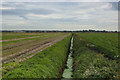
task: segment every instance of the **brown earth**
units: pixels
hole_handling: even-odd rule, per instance
[[[30,37],[22,38],[12,39],[4,40],[0,40],[0,42],[2,42],[13,41],[25,39],[36,38],[41,36],[36,36],[34,37]]]
[[[18,62],[25,61],[25,60],[30,58],[34,56],[40,52],[44,50],[52,45],[53,45],[58,42],[65,38],[66,37],[70,35],[71,34],[66,34],[68,35],[65,35],[54,40],[47,42],[44,43],[40,45],[38,45],[29,49],[25,50],[21,52],[18,53],[20,54],[13,54],[6,57],[3,57],[2,60],[3,65],[4,63],[8,63],[12,61],[17,61]]]

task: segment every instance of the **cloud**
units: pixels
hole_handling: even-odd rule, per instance
[[[118,2],[113,2],[115,3],[110,2],[111,6],[112,4],[112,9],[115,10],[119,11],[118,10]]]
[[[10,10],[15,8],[7,7],[0,7],[0,10]]]
[[[26,15],[31,13],[36,14],[46,14],[44,15],[49,14],[53,13],[53,11],[44,9],[40,8],[42,9],[38,8],[40,9],[4,9],[4,7],[2,11],[3,15]]]
[[[118,2],[120,0],[3,0],[3,2]]]
[[[9,27],[12,29],[16,28],[23,29],[21,28],[28,29],[32,29],[30,28],[39,29],[58,29],[56,28],[68,29],[71,28],[72,30],[72,27],[77,29],[85,29],[90,27],[83,27],[77,26],[79,25],[84,25],[91,26],[90,28],[95,29],[109,29],[113,29],[113,25],[114,27],[116,26],[117,28],[117,22],[118,18],[117,13],[117,4],[115,1],[114,3],[112,2],[75,2],[38,2],[18,3],[11,3],[7,2],[9,3],[3,3],[3,8],[12,8],[10,9],[2,9],[3,14],[4,28],[5,29]],[[20,20],[23,20],[24,22],[19,23]],[[58,28],[58,24],[61,25],[59,28]],[[16,27],[18,26],[23,26],[21,27]],[[94,25],[94,28],[93,26],[90,25]],[[63,24],[64,24],[63,27],[62,24]],[[73,27],[76,26],[78,27]],[[25,27],[28,26],[30,27]],[[108,26],[110,27],[105,27]],[[69,27],[70,25],[71,27]],[[117,29],[116,27],[115,29]],[[102,27],[99,27],[100,26]]]
[[[28,20],[28,18],[24,16],[18,16],[21,17],[26,20]]]

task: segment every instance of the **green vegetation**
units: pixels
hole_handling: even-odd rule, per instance
[[[61,41],[50,47],[34,56],[34,57],[31,58],[26,60],[26,61],[19,63],[20,64],[13,69],[4,73],[3,74],[3,78],[57,78],[58,76],[59,71],[64,61],[65,61],[66,55],[68,51],[70,42],[71,36],[69,36],[65,38]]]
[[[12,54],[18,54],[20,52],[24,51],[33,47],[34,49],[34,47],[42,44],[48,42],[52,41],[64,35],[66,35],[66,33],[39,33],[40,35],[40,37],[34,38],[25,39],[21,40],[12,41],[2,42],[2,51],[3,57],[6,56],[8,56]],[[26,33],[26,35],[29,35],[33,33],[31,33]],[[12,35],[16,35],[17,36],[16,34],[11,33]],[[12,36],[10,35],[9,35],[10,37]],[[19,33],[22,34],[24,33]]]
[[[118,33],[78,33],[79,36],[84,39],[88,41],[90,43],[86,46],[91,47],[98,50],[106,56],[112,59],[117,60],[119,61],[120,59],[120,53],[118,51]]]
[[[8,39],[18,39],[19,38],[35,37],[35,36],[40,36],[41,37],[41,36],[45,36],[46,35],[47,36],[48,35],[49,36],[49,34],[53,34],[54,35],[55,33],[54,32],[51,32],[51,33],[35,33],[35,32],[31,32],[31,33],[29,32],[29,33],[25,33],[25,32],[4,32],[2,33],[2,37],[1,38],[2,38],[2,40],[8,40]],[[1,35],[0,36],[1,36]]]
[[[7,57],[10,61],[9,56],[14,55],[16,55],[27,50],[31,52],[25,52],[25,54],[18,60],[26,59],[28,60],[21,62],[20,62],[16,59],[17,57],[14,58],[14,60],[3,64],[3,78],[58,78],[58,76],[63,75],[58,73],[60,72],[64,62],[65,61],[67,57],[66,58],[69,49],[70,43],[71,35],[67,37],[62,40],[60,39],[69,33],[15,33],[17,34],[13,33],[7,34],[9,33],[3,33],[4,40],[5,39],[16,39],[17,37],[16,37],[18,34],[18,39],[19,38],[35,36],[39,36],[41,37],[12,41],[2,42],[3,47],[2,49],[3,55],[3,59]],[[120,53],[118,53],[118,34],[116,33],[74,33],[73,47],[72,51],[73,49],[73,78],[89,78],[87,79],[94,78],[106,78],[113,79],[111,78],[118,79],[120,71],[119,72],[120,66],[119,68],[120,63],[119,61],[120,57]],[[44,46],[41,48],[39,48],[40,46],[50,42],[53,42],[51,41],[56,41],[57,43],[56,44],[52,43],[50,44],[55,44],[41,52],[38,52],[47,46],[49,45]],[[31,56],[33,56],[31,58],[27,59],[27,57]],[[61,40],[61,41],[58,42],[55,40]],[[38,47],[38,50],[34,50],[37,49]],[[32,55],[36,54],[35,55],[35,56]]]
[[[83,37],[84,34],[74,34],[73,49],[74,53],[73,54],[74,60],[73,73],[73,77],[76,78],[98,78],[96,79],[101,78],[117,78],[118,76],[118,74],[117,74],[119,67],[118,69],[118,65],[116,61],[114,60],[109,60],[102,55],[103,54],[98,54],[88,48],[89,47],[85,45],[88,45],[88,42],[80,37],[80,35],[82,35]]]

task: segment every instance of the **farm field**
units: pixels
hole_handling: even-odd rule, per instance
[[[46,47],[51,45],[55,43],[67,35],[69,34],[63,33],[56,33],[58,34],[54,33],[37,33],[39,34],[31,33],[30,34],[28,33],[24,35],[28,35],[35,34],[34,37],[36,34],[40,36],[41,37],[33,38],[19,40],[11,41],[2,42],[2,51],[3,63],[6,62],[14,61],[19,59],[20,61],[22,57],[22,60],[24,56],[25,57],[34,53],[35,52],[39,51],[45,48]],[[3,32],[3,37],[6,33],[4,34]],[[13,35],[13,33],[10,34]],[[16,35],[15,33],[14,35]]]
[[[87,41],[83,39],[83,35],[87,35],[87,33],[80,33],[78,34],[74,34],[74,42],[73,46],[74,44],[73,50],[74,48],[73,53],[74,51],[73,56],[74,60],[73,67],[73,77],[76,78],[90,78],[88,79],[93,78],[106,78],[110,79],[111,78],[118,79],[119,73],[118,75],[119,65],[116,60],[109,60],[108,58],[104,57],[104,55],[99,53],[99,54],[95,52],[92,50],[90,50],[88,46],[85,46],[89,44],[88,43],[89,40]],[[92,35],[93,35],[94,39],[97,34],[97,37],[95,38],[98,38],[102,36],[101,35],[103,36],[107,34],[104,34],[104,35],[100,33],[98,34],[89,33],[88,35]],[[90,37],[91,39],[91,40],[95,40],[93,39],[89,36],[88,37]],[[88,38],[86,37],[86,38],[87,40]],[[82,34],[82,39],[81,37]],[[109,35],[108,33],[107,35]],[[99,34],[100,36],[98,36]]]
[[[52,46],[48,48],[44,51],[40,53],[39,53],[33,57],[17,65],[16,64],[16,68],[11,70],[11,71],[8,72],[3,75],[3,78],[58,78],[60,74],[59,73],[62,68],[61,69],[63,62],[64,64],[65,58],[66,58],[69,47],[71,36],[69,36],[63,39],[63,40]]]
[[[45,33],[30,33],[18,32],[3,32],[2,35],[2,40],[6,40],[20,38],[31,37],[44,35]],[[47,34],[48,33],[46,33],[46,34]]]
[[[10,78],[82,78],[89,78],[87,79],[94,78],[99,78],[118,79],[120,76],[120,69],[119,65],[120,65],[119,59],[120,55],[118,51],[118,34],[116,33],[79,33],[73,32],[73,33],[53,32],[47,33],[25,33],[26,36],[22,33],[15,35],[14,33],[3,33],[4,37],[9,35],[9,36],[13,35],[15,36],[11,38],[7,38],[5,39],[10,41],[3,41],[2,44],[2,63],[3,63],[2,67],[3,79]],[[17,36],[18,35],[23,35],[23,37],[21,36],[18,38],[16,38]],[[39,36],[40,37],[35,37],[35,36]]]
[[[104,53],[102,54],[114,60],[118,60],[119,62],[120,58],[120,53],[118,51],[118,33],[78,33],[78,35],[82,38],[80,39],[84,39],[90,43],[85,46],[87,46],[91,48],[97,49],[100,53]]]
[[[27,1],[22,0],[16,1],[18,0],[3,0],[1,4],[0,9],[2,12],[1,17],[2,17],[1,21],[0,40],[0,50],[1,52],[0,57],[1,61],[0,68],[0,79],[5,80],[55,80],[112,80],[120,80],[120,29],[119,31],[120,21],[119,22],[120,17],[118,15],[120,11],[120,4],[119,0],[61,0],[54,0],[50,1],[50,0],[45,1],[33,0],[25,0]]]

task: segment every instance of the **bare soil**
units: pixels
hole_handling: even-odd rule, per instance
[[[6,57],[3,57],[2,60],[3,65],[4,63],[8,63],[12,61],[19,62],[25,61],[25,60],[30,58],[34,56],[40,52],[51,46],[60,41],[66,37],[70,35],[71,34],[66,34],[68,35],[65,35],[54,40],[47,42],[44,43],[40,45],[35,46],[29,49],[23,51],[18,54],[13,54]],[[29,36],[29,38],[30,38],[30,37]],[[32,36],[32,38],[33,38],[33,37]],[[23,38],[22,37],[22,39],[23,39]],[[25,38],[24,37],[24,39],[25,39]],[[20,40],[20,39],[19,38],[19,40]]]
[[[0,40],[0,42],[2,42],[13,41],[25,39],[34,38],[40,37],[41,36],[36,36],[34,37],[28,37],[22,38],[12,39],[4,40]]]

